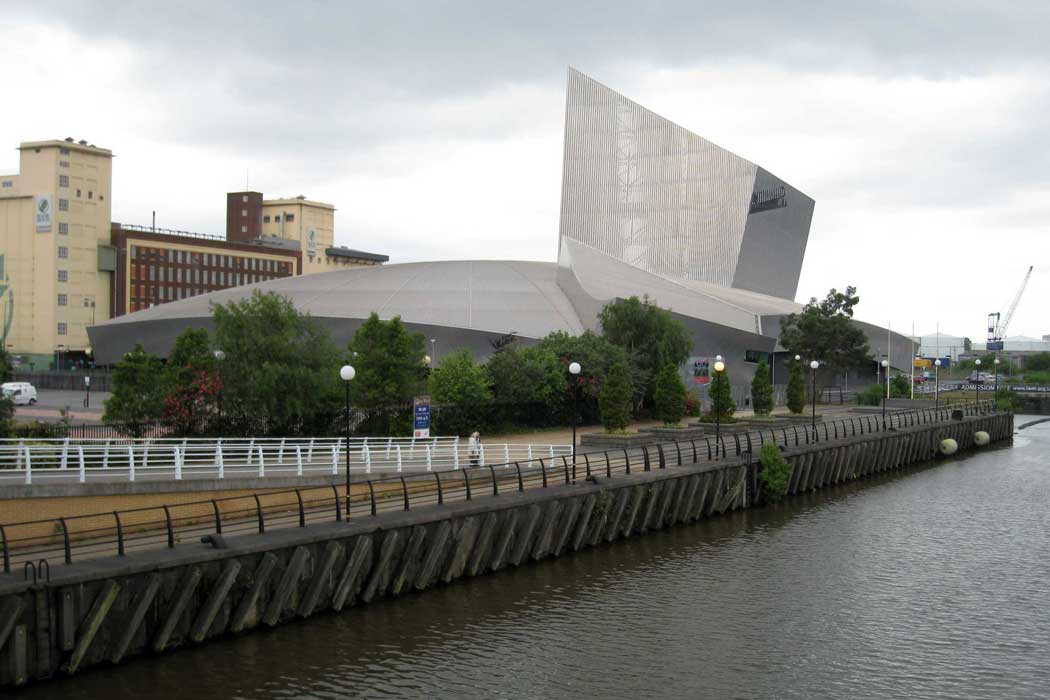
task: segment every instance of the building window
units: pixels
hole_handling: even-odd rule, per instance
[[[69,203],[68,199],[59,199],[58,201],[59,207],[59,211],[69,211]]]
[[[248,198],[249,199],[247,195],[242,195],[242,202],[248,202]]]
[[[182,276],[183,270],[181,269],[182,268],[178,269],[176,273],[177,277],[176,276],[176,281],[181,284],[183,280],[183,274]]]
[[[241,212],[241,216],[246,218],[248,213],[246,209],[242,209]]]
[[[65,294],[57,294],[57,306],[66,306],[68,302],[68,296]]]
[[[67,323],[63,322],[59,322],[57,325],[57,335],[67,335]]]
[[[281,220],[281,215],[279,214],[275,215],[274,216],[274,221],[275,223],[279,223]]]
[[[12,180],[4,180],[0,185],[3,188],[12,188],[14,184]]]
[[[88,198],[89,200],[93,199],[93,191],[88,190]]]
[[[263,218],[263,223],[270,223],[270,216],[268,215],[264,215]],[[5,182],[5,186],[9,186],[6,184]]]
[[[68,270],[57,270],[57,281],[63,283],[68,281]]]
[[[138,250],[139,250],[137,246],[130,246],[130,257],[135,260],[138,256]]]
[[[294,221],[294,216],[295,215],[286,213],[284,216],[285,217],[285,221],[288,222]]]
[[[58,234],[68,235],[69,231],[67,222],[58,222]]]
[[[241,227],[241,231],[242,233],[246,233],[247,231],[247,226],[242,225]]]
[[[60,155],[70,155],[70,149],[66,148],[60,148]]]
[[[59,167],[65,168],[69,168],[70,166],[69,161],[59,161]]]
[[[57,252],[58,258],[65,259],[69,257],[68,252],[68,247],[62,246],[58,246]]]
[[[64,174],[59,176],[59,187],[69,187],[69,176]]]
[[[149,271],[149,281],[154,282],[152,281],[156,281],[156,268],[151,265],[148,269]]]

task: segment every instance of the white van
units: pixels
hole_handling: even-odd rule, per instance
[[[8,382],[0,385],[0,391],[2,391],[4,397],[10,398],[15,405],[34,405],[37,401],[37,391],[33,385],[27,382]]]

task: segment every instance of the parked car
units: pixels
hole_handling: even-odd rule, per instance
[[[30,382],[8,382],[0,385],[0,389],[5,397],[9,398],[17,405],[34,405],[37,401],[37,390]]]

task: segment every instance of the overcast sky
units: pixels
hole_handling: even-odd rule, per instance
[[[948,332],[983,339],[986,313],[1005,309],[1030,263],[1037,268],[1008,333],[1050,335],[1050,131],[1050,2],[990,2],[678,2],[602,0],[584,3],[330,2],[4,3],[0,33],[5,95],[18,99],[0,107],[0,173],[17,171],[17,142],[73,136],[114,150],[113,219],[146,225],[155,209],[159,226],[221,234],[225,226],[225,192],[249,187],[270,197],[303,195],[336,204],[336,243],[390,255],[392,262],[457,258],[556,259],[566,68],[570,64],[645,106],[764,167],[813,197],[817,204],[797,301],[852,283],[862,296],[857,317],[905,332]]]

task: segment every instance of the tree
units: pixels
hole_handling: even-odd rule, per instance
[[[430,392],[432,401],[441,404],[478,405],[490,402],[492,398],[488,377],[483,365],[475,364],[471,351],[467,349],[460,349],[445,355],[439,368],[435,370],[430,378]]]
[[[801,312],[788,315],[781,324],[780,343],[792,354],[798,354],[807,360],[816,359],[833,372],[870,365],[870,351],[865,334],[852,320],[854,306],[860,302],[854,287],[848,286],[843,294],[832,288],[824,300],[818,301],[814,296]]]
[[[752,405],[755,415],[767,415],[773,410],[773,400],[772,387],[770,383],[769,369],[764,359],[757,366],[751,385]]]
[[[1024,358],[1023,361],[1023,369],[1026,371],[1043,371],[1050,370],[1050,352],[1039,352]]]
[[[598,315],[604,338],[614,344],[624,348],[633,366],[637,368],[643,395],[646,401],[653,398],[656,374],[667,365],[680,366],[687,360],[693,344],[690,334],[682,322],[674,318],[671,312],[656,305],[646,296],[641,300],[637,297],[612,302],[606,305]]]
[[[374,311],[355,333],[349,346],[357,375],[351,386],[355,404],[371,409],[388,407],[407,401],[422,390],[428,372],[425,362],[425,339],[422,333],[412,333],[405,327],[399,316],[383,322]],[[451,355],[445,355],[440,363],[443,368]]]
[[[787,388],[787,404],[791,413],[798,415],[804,411],[805,407],[805,382],[803,366],[802,360],[789,360],[789,378]]]
[[[105,401],[103,420],[107,424],[125,424],[132,436],[142,435],[147,424],[160,418],[162,413],[164,396],[164,384],[161,380],[163,368],[160,358],[145,351],[141,344],[136,344],[132,350],[124,355],[115,367],[112,379],[112,395]]]
[[[720,372],[715,372],[710,385],[710,389],[711,409],[710,414],[712,417],[717,415],[720,419],[724,420],[732,416],[735,411],[735,402],[733,401],[730,380],[727,372],[724,371]]]
[[[165,373],[166,393],[164,401],[163,417],[174,425],[177,432],[185,434],[200,430],[200,420],[215,413],[221,385],[208,331],[200,328],[190,328],[183,331],[177,338],[173,349],[168,358]]]
[[[654,393],[654,404],[657,416],[668,426],[679,424],[685,412],[687,391],[677,366],[668,364],[661,369],[656,378]]]
[[[609,369],[616,364],[623,363],[629,375],[628,384],[632,386],[627,356],[623,348],[611,343],[603,337],[589,331],[575,337],[562,331],[556,331],[543,338],[536,347],[554,354],[561,366],[561,375],[565,381],[559,412],[567,423],[571,411],[573,385],[568,382],[568,365],[574,361],[581,364],[581,373],[576,378],[575,388],[578,392],[580,414],[584,423],[596,420],[599,414],[598,397]]]
[[[631,413],[632,390],[626,361],[621,359],[610,367],[600,390],[599,401],[602,423],[608,432],[621,432],[625,430],[630,421]]]
[[[911,382],[909,376],[900,374],[891,378],[890,383],[890,396],[894,398],[909,398],[911,395]]]
[[[557,356],[548,348],[510,346],[491,356],[485,366],[491,386],[494,401],[501,404],[545,404],[553,407],[563,400],[566,389],[566,373]]]
[[[342,383],[338,375],[340,363],[338,351],[323,327],[309,316],[299,313],[289,299],[279,294],[255,290],[249,298],[212,306],[216,346],[226,354],[221,366],[222,390],[221,397],[224,417],[244,432],[270,434],[320,433],[329,430],[341,404]]]
[[[0,383],[5,382],[13,381],[13,364],[9,353],[4,348],[0,348]]]

